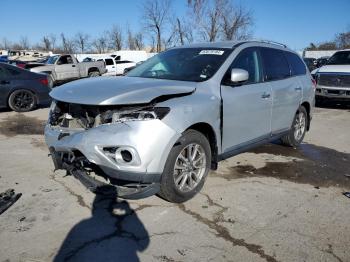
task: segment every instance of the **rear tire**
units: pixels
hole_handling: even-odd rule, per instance
[[[193,130],[187,130],[175,144],[169,153],[161,180],[161,187],[159,195],[170,202],[179,203],[189,200],[200,191],[203,186],[210,169],[211,159],[211,152],[210,145],[206,137],[200,132]]]
[[[98,71],[91,71],[90,73],[89,71],[88,77],[98,77],[100,75]]]
[[[306,133],[308,124],[308,115],[306,109],[302,106],[301,105],[296,113],[293,121],[292,126],[288,134],[282,137],[281,140],[284,145],[292,147],[296,147],[299,146],[303,139]]]
[[[35,95],[31,91],[24,89],[18,89],[20,90],[16,90],[10,94],[8,101],[8,104],[11,109],[16,112],[27,112],[32,110],[36,107],[37,103],[37,99]]]

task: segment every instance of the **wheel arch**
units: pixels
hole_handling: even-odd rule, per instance
[[[211,167],[212,171],[217,169],[218,161],[218,154],[217,137],[213,128],[210,124],[203,122],[199,122],[188,127],[185,131],[189,130],[190,129],[195,130],[203,134],[208,140],[210,145],[212,157],[211,163]]]
[[[97,71],[100,75],[100,72],[98,68],[96,67],[92,67],[88,69],[88,74],[91,72]]]

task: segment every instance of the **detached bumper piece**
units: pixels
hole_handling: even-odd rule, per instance
[[[50,148],[51,155],[55,166],[55,170],[62,169],[66,171],[77,179],[87,188],[92,192],[96,194],[108,195],[109,196],[114,195],[121,198],[128,199],[139,199],[151,196],[159,192],[160,188],[159,182],[146,183],[125,181],[119,181],[109,177],[97,166],[91,163],[83,156],[76,156],[78,153],[57,152]],[[105,179],[109,179],[111,183],[106,183],[96,179],[90,175],[91,172]]]
[[[16,194],[14,190],[15,189],[8,189],[8,190],[2,193],[0,193],[0,214],[2,214],[4,212],[11,206],[20,198],[22,194],[20,193]]]

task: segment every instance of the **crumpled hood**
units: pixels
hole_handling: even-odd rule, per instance
[[[316,69],[311,72],[312,74],[321,73],[350,73],[350,65],[325,65],[320,68]]]
[[[149,103],[156,98],[165,96],[189,94],[195,90],[195,83],[178,81],[132,77],[98,77],[75,81],[55,88],[50,92],[50,96],[54,99],[60,101],[71,103],[91,105],[114,105],[137,104]]]

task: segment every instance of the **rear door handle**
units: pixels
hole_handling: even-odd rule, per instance
[[[271,95],[270,94],[265,92],[266,93],[263,93],[261,97],[265,99],[270,97]]]
[[[296,86],[295,91],[301,91],[303,89],[301,87],[297,87]]]
[[[74,65],[72,65],[72,67],[77,67]]]
[[[1,82],[0,80],[0,84],[4,85],[9,84],[10,84],[10,81],[2,80]]]

